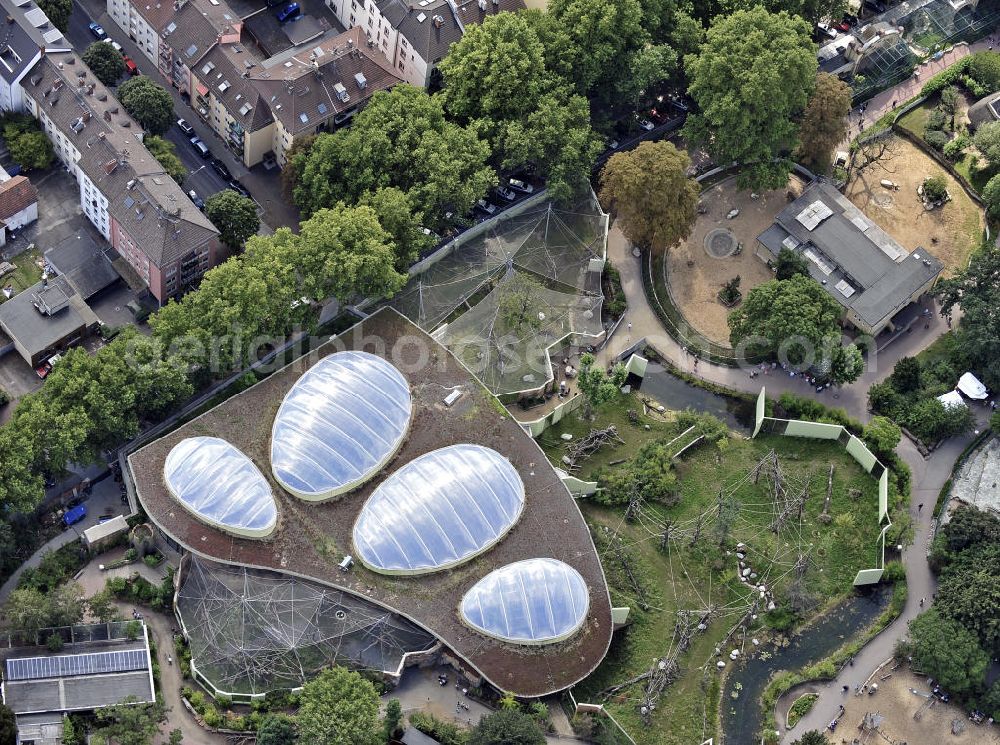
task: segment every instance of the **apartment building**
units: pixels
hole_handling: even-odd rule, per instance
[[[487,16],[506,11],[517,11],[526,8],[524,0],[415,0],[325,0],[326,4],[348,29],[361,28],[366,36],[366,41],[388,59],[393,70],[406,82],[423,88],[430,84],[433,72],[452,44],[461,39],[468,25],[482,22]]]
[[[37,62],[43,53],[68,51],[72,47],[60,31],[53,26],[43,11],[33,1],[0,0],[0,4],[7,19],[0,29],[0,110],[19,112],[23,110],[22,91],[21,83],[28,72]]]
[[[36,117],[52,142],[57,156],[79,183],[81,208],[89,219],[161,304],[192,285],[219,260],[218,231],[144,147],[142,128],[129,117],[115,98],[72,51],[43,55],[29,71],[22,88],[24,110]]]

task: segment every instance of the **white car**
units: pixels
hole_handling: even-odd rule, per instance
[[[650,121],[646,119],[641,117],[637,117],[636,124],[642,129],[648,132],[654,129],[654,125]]]
[[[510,188],[516,191],[526,194],[532,194],[534,189],[532,185],[518,179],[511,178],[509,181]]]
[[[113,39],[108,39],[109,42],[113,48],[121,54],[123,54],[123,48],[121,44]]]

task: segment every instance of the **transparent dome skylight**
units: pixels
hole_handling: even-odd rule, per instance
[[[517,521],[524,507],[524,486],[518,473],[506,458],[489,448],[468,444],[459,444],[435,450],[409,462],[380,484],[365,504],[354,526],[353,541],[358,558],[369,568],[382,573],[417,574],[440,570],[460,563],[488,549],[500,540]]]
[[[589,609],[589,595],[584,579],[575,569],[561,561],[549,558],[534,558],[507,565],[492,572],[477,582],[464,596],[460,605],[461,617],[465,623],[487,635],[508,642],[523,644],[544,644],[556,642],[572,636],[584,623]]]
[[[276,527],[278,512],[276,503],[269,484],[261,472],[247,456],[227,441],[213,437],[194,437],[185,439],[172,448],[165,461],[164,476],[168,489],[177,501],[198,518],[227,532],[245,537],[263,537],[269,535]]]
[[[300,498],[319,501],[353,489],[379,471],[394,455],[406,435],[411,415],[411,397],[406,379],[391,363],[368,352],[345,351],[326,356],[306,372],[287,393],[277,413],[272,430],[271,460],[274,476],[283,487]]]

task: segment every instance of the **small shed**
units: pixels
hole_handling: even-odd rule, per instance
[[[985,385],[971,372],[966,372],[960,378],[958,382],[957,389],[968,398],[976,400],[985,400],[988,396],[988,391]]]
[[[83,532],[83,540],[86,547],[92,550],[99,550],[105,546],[119,535],[127,531],[129,527],[126,518],[122,515],[117,515],[111,519],[87,529]]]
[[[941,401],[945,408],[967,407],[967,405],[957,390],[952,390],[936,398]]]

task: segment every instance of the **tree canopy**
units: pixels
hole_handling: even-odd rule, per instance
[[[468,27],[461,40],[454,44],[440,65],[444,85],[442,94],[448,114],[480,131],[489,143],[492,163],[499,168],[511,170],[530,165],[545,179],[552,197],[565,202],[585,185],[601,144],[590,128],[590,108],[586,98],[574,94],[569,83],[552,65],[568,65],[565,53],[553,58],[542,39],[561,48],[573,46],[565,26],[557,26],[551,17],[533,13],[503,13],[487,17],[483,23]]]
[[[430,228],[444,224],[444,215],[448,210],[460,215],[468,213],[489,187],[497,183],[497,176],[488,165],[489,145],[480,140],[475,127],[461,127],[446,119],[441,99],[409,85],[398,85],[390,91],[377,92],[355,118],[351,127],[332,134],[320,134],[307,152],[300,153],[294,166],[300,174],[294,189],[295,202],[307,216],[341,202],[354,205],[363,195],[385,187],[396,187],[411,198],[414,211],[421,212]]]
[[[936,679],[945,689],[959,695],[973,692],[982,685],[989,662],[989,657],[980,647],[976,637],[959,623],[943,616],[936,608],[931,608],[912,620],[909,625],[914,663],[920,670]]]
[[[68,28],[69,19],[72,11],[72,0],[39,0],[38,5],[55,27],[61,31],[66,32]]]
[[[634,150],[615,154],[608,161],[601,173],[601,199],[616,218],[623,232],[629,240],[641,247],[665,250],[688,236],[695,222],[699,197],[699,185],[685,174],[691,162],[686,153],[680,151],[669,141],[640,143]]]
[[[381,745],[382,729],[380,725],[378,696],[372,683],[357,673],[340,667],[325,669],[315,678],[304,685],[301,692],[298,719],[301,742],[319,745]]]
[[[777,257],[775,267],[777,280],[785,280],[789,279],[797,274],[809,277],[809,264],[807,259],[800,253],[789,248],[783,247],[780,251]]]
[[[967,357],[970,365],[981,373],[983,382],[994,390],[1000,389],[1000,296],[1000,250],[988,242],[982,249],[974,253],[968,267],[953,278],[942,280],[933,291],[940,298],[942,314],[949,314],[956,305],[960,303],[963,315],[960,325],[955,332],[958,343]],[[995,180],[1000,188],[1000,180],[995,176],[991,183]]]
[[[250,199],[232,190],[226,189],[205,199],[205,214],[220,232],[220,241],[233,248],[241,248],[251,236],[256,234],[260,226],[260,222],[255,203]]]
[[[805,108],[816,82],[817,62],[815,49],[810,39],[810,27],[803,19],[784,12],[771,13],[759,6],[716,17],[698,54],[686,57],[685,64],[691,83],[688,91],[698,105],[697,112],[689,116],[683,132],[692,144],[704,146],[718,163],[740,162],[738,182],[741,187],[760,190],[784,187],[792,167],[789,154],[797,144],[798,126],[795,119]]]
[[[144,144],[148,150],[163,168],[165,172],[179,184],[183,184],[188,174],[188,170],[176,153],[174,143],[157,135],[151,135],[144,138]]]
[[[814,90],[805,108],[799,133],[800,141],[798,152],[799,161],[821,173],[828,172],[831,162],[831,156],[835,147],[844,140],[847,133],[847,118],[851,107],[852,91],[849,85],[834,75],[820,72],[817,76]]]
[[[838,322],[842,314],[842,308],[819,283],[810,278],[797,274],[786,280],[771,280],[749,291],[742,305],[732,312],[729,317],[731,343],[735,346],[744,346],[748,352],[775,355],[780,349],[784,349],[790,362],[797,364],[809,359],[819,359],[819,352],[831,337],[839,338]]]
[[[127,697],[117,704],[96,710],[96,716],[99,726],[95,733],[101,736],[105,742],[112,742],[116,745],[149,745],[161,733],[160,726],[166,719],[166,708],[160,700],[150,704],[137,703],[135,697]]]
[[[578,386],[586,398],[588,410],[602,405],[619,395],[620,389],[627,377],[627,372],[623,365],[619,364],[609,374],[602,369],[594,366],[595,362],[594,356],[588,352],[581,356],[577,382]]]
[[[286,716],[269,714],[262,718],[260,725],[257,731],[257,745],[294,745],[297,741],[297,732],[293,720]]]
[[[174,106],[172,97],[164,88],[156,83],[150,77],[140,75],[132,78],[121,85],[118,90],[118,97],[127,112],[141,124],[146,131],[154,135],[160,135],[167,131],[174,121]]]
[[[543,745],[546,741],[545,737],[531,716],[518,710],[499,710],[482,718],[469,734],[467,745]]]
[[[98,41],[89,45],[81,56],[82,60],[93,72],[96,77],[106,86],[114,85],[126,71],[123,55],[118,51],[107,41]]]

